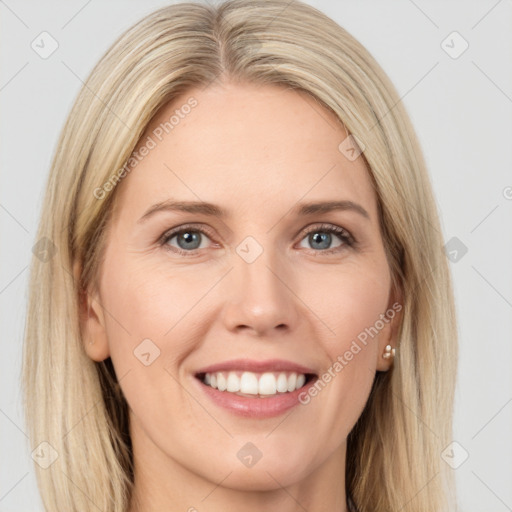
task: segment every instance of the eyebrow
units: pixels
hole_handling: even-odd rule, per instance
[[[144,222],[158,212],[169,212],[176,211],[180,212],[200,214],[222,218],[230,217],[229,212],[221,207],[212,203],[196,201],[177,201],[168,200],[157,203],[150,207],[138,221],[138,223]],[[339,201],[333,201],[300,203],[291,210],[298,216],[308,216],[316,214],[328,213],[332,211],[352,211],[359,214],[370,221],[369,213],[361,205],[349,200],[341,200]]]

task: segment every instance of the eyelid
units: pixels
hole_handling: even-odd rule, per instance
[[[302,236],[299,241],[300,242],[308,235],[312,232],[321,232],[323,231],[335,234],[343,241],[343,246],[350,248],[357,245],[357,241],[347,229],[337,225],[328,223],[317,223],[311,224],[300,230],[294,238],[302,234]],[[203,224],[187,223],[168,230],[161,235],[158,240],[158,244],[164,246],[173,237],[189,230],[199,232],[206,235],[213,241],[214,237],[212,229]],[[190,251],[186,251],[179,248],[173,247],[170,251],[189,256],[195,256],[200,249],[195,249]],[[320,254],[324,254],[335,253],[342,249],[338,247],[319,251],[313,251]]]
[[[188,230],[192,230],[200,232],[207,235],[211,238],[213,237],[213,231],[207,226],[200,224],[188,223],[190,224],[184,224],[168,230],[161,235],[158,240],[159,243],[164,243],[174,236]]]
[[[337,225],[323,222],[325,223],[314,223],[311,225],[306,227],[304,232],[304,236],[308,235],[309,233],[319,231],[319,232],[324,231],[330,232],[335,234],[341,238],[346,240],[349,245],[355,245],[357,242],[353,235],[345,228]]]

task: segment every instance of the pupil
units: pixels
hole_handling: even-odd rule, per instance
[[[325,242],[322,247],[318,247],[322,249],[328,248],[330,244],[330,240],[331,236],[330,233],[316,233],[312,235],[313,244],[314,243],[320,243]]]
[[[331,238],[331,234],[327,233],[317,232],[310,236],[311,242],[312,240],[312,245],[316,244],[320,245],[319,249],[326,249],[330,244]],[[178,240],[183,239],[185,247],[190,249],[190,245],[198,242],[199,238],[198,233],[190,232],[186,232],[181,234]],[[192,248],[197,248],[196,246]],[[181,243],[178,245],[182,245]]]
[[[186,232],[184,234],[183,232],[179,238],[178,236],[178,240],[183,239],[185,242],[185,247],[181,247],[191,249],[190,244],[195,242],[197,243],[199,239],[198,233],[194,233]],[[198,247],[192,247],[193,249]],[[178,244],[181,245],[183,244]]]

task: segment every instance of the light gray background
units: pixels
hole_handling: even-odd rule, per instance
[[[411,117],[426,157],[440,211],[445,242],[456,236],[469,250],[452,266],[459,322],[460,357],[454,431],[455,457],[459,463],[466,450],[470,457],[455,470],[461,511],[503,512],[512,510],[512,346],[510,334],[512,325],[512,4],[511,0],[453,1],[412,0],[364,1],[308,0],[310,4],[327,13],[365,45],[393,80]],[[0,154],[0,227],[1,239],[0,294],[1,341],[0,446],[0,511],[43,510],[38,496],[28,441],[24,433],[19,378],[28,268],[36,231],[43,190],[59,132],[76,95],[89,71],[117,36],[144,15],[169,1],[30,1],[0,0],[1,33],[0,104],[1,113]],[[42,31],[47,31],[58,41],[59,47],[48,59],[42,59],[31,47],[31,43]],[[468,50],[454,60],[440,45],[455,30],[470,44]],[[446,42],[456,52],[462,41]]]

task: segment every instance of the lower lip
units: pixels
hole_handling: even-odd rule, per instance
[[[205,384],[197,378],[193,377],[203,391],[215,404],[240,416],[254,418],[268,418],[278,416],[290,409],[300,404],[299,397],[302,393],[307,393],[309,387],[315,384],[316,378],[312,379],[303,386],[295,391],[261,398],[257,397],[253,398],[245,397],[237,395],[231,392],[221,391]]]

